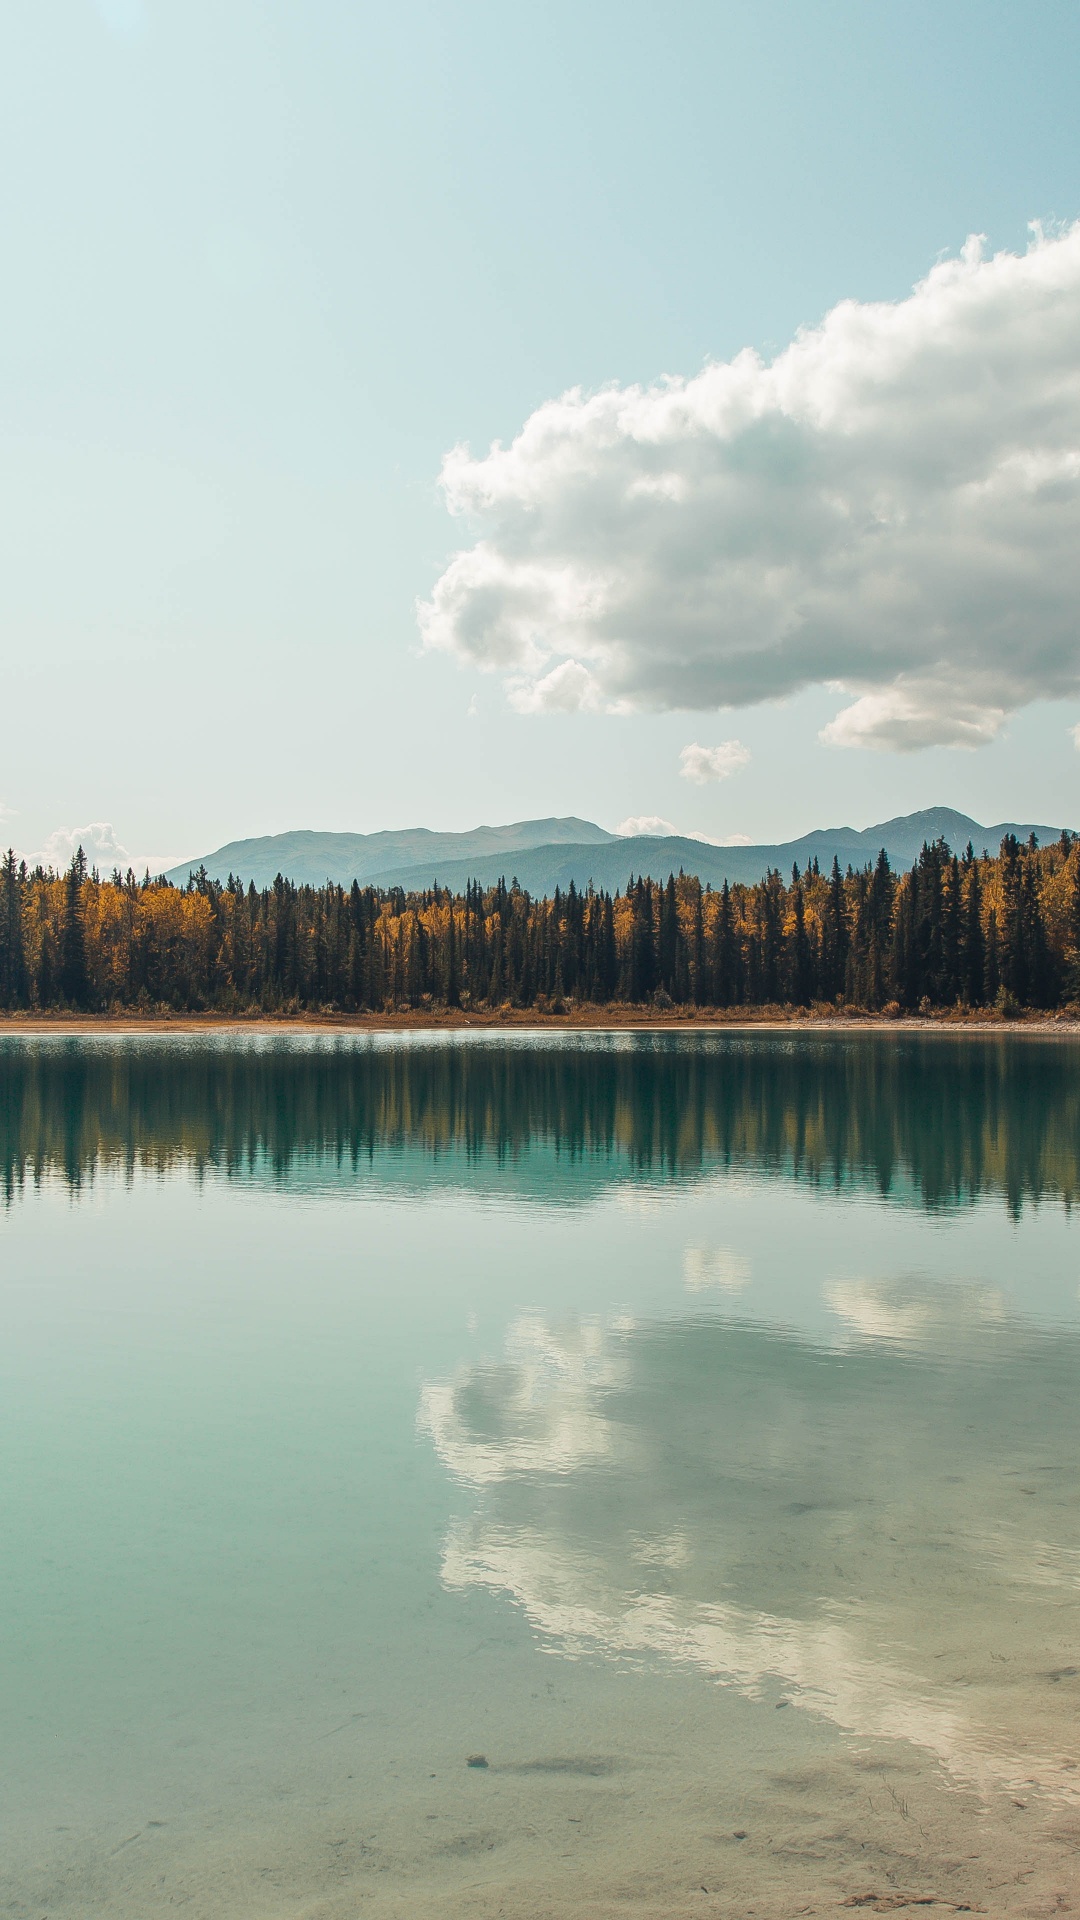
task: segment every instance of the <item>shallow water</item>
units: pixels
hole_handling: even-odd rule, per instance
[[[0,1041],[0,1823],[0,1913],[36,1917],[518,1915],[775,1915],[902,1907],[1047,1915],[1080,1906],[1080,1246],[1069,1211],[1080,1174],[1080,1048],[1045,1038],[700,1035]]]

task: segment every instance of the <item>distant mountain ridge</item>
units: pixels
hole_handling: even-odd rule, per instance
[[[210,854],[170,869],[165,877],[181,885],[203,865],[211,877],[224,881],[230,872],[260,887],[271,884],[279,872],[299,884],[323,885],[328,880],[350,887],[354,878],[366,885],[388,872],[421,869],[431,875],[446,862],[479,860],[488,855],[506,855],[536,847],[587,846],[620,841],[618,836],[593,823],[571,816],[517,822],[454,833],[417,828],[362,834],[300,830],[230,842]]]
[[[590,884],[611,892],[624,888],[631,874],[662,880],[681,869],[718,888],[723,882],[753,884],[769,869],[805,868],[815,857],[824,870],[837,857],[842,868],[873,862],[883,846],[894,868],[910,867],[924,843],[943,838],[958,853],[971,841],[977,853],[996,850],[1006,833],[1025,840],[1033,832],[1041,845],[1060,836],[1061,827],[1007,821],[988,827],[953,809],[938,807],[891,819],[862,830],[844,827],[815,830],[783,843],[720,847],[682,836],[621,836],[574,816],[525,821],[454,834],[415,829],[363,834],[299,831],[238,841],[170,870],[166,877],[182,885],[200,866],[221,883],[232,873],[260,888],[272,884],[278,873],[300,884],[380,885],[420,890],[437,882],[459,892],[470,879],[486,885],[514,878],[533,895],[549,895],[573,882],[580,889]]]

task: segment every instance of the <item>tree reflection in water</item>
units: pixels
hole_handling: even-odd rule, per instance
[[[26,1181],[59,1176],[75,1190],[104,1170],[189,1168],[284,1180],[313,1162],[361,1174],[380,1155],[410,1156],[414,1178],[427,1184],[480,1175],[526,1192],[530,1157],[542,1150],[549,1170],[533,1190],[538,1198],[572,1198],[549,1165],[576,1172],[579,1195],[628,1178],[667,1181],[740,1165],[833,1187],[858,1186],[939,1209],[1002,1193],[1014,1212],[1048,1195],[1071,1203],[1080,1186],[1080,1055],[1076,1042],[1043,1036],[807,1034],[550,1036],[212,1037],[0,1040],[0,1188],[10,1201]]]

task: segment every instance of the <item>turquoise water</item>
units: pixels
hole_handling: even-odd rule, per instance
[[[1080,1904],[1080,1245],[1070,1210],[1080,1174],[1080,1049],[1069,1040],[834,1035],[335,1038],[0,1040],[0,1913],[22,1916],[206,1916],[787,1914],[896,1908],[904,1897],[1011,1915],[1061,1912]]]

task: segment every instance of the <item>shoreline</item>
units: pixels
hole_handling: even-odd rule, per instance
[[[201,1013],[76,1013],[0,1012],[0,1035],[65,1033],[76,1035],[275,1031],[284,1033],[309,1031],[355,1033],[505,1031],[542,1033],[577,1032],[742,1032],[773,1031],[815,1033],[840,1032],[1065,1035],[1080,1035],[1080,1015],[1034,1011],[1007,1019],[980,1010],[967,1014],[952,1009],[935,1014],[899,1016],[858,1012],[820,1013],[769,1008],[759,1014],[743,1009],[658,1012],[647,1008],[577,1008],[561,1015],[532,1009],[382,1013],[229,1014],[216,1011]]]

